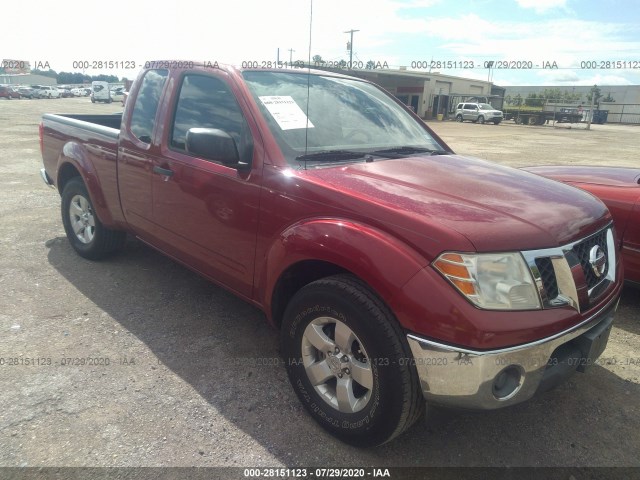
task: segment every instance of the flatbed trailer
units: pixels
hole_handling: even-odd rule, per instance
[[[517,124],[532,125],[541,125],[554,120],[559,123],[577,123],[583,120],[582,113],[574,109],[562,108],[557,111],[551,111],[535,110],[537,111],[510,109],[504,109],[504,120],[514,120]]]

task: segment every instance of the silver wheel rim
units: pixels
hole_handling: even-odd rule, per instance
[[[302,360],[308,378],[315,390],[326,403],[342,413],[355,413],[365,408],[371,397],[374,381],[370,361],[362,343],[351,329],[342,321],[329,317],[319,317],[311,322],[305,329],[302,339]]]
[[[75,195],[71,200],[69,207],[69,216],[72,228],[78,240],[84,244],[88,244],[93,240],[95,233],[95,219],[89,202],[83,195]]]

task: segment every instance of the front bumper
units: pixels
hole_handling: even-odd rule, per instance
[[[606,345],[619,299],[619,294],[604,307],[580,324],[568,330],[538,341],[523,345],[490,351],[475,351],[439,343],[410,334],[407,337],[413,356],[413,361],[417,369],[425,399],[433,404],[472,409],[497,409],[530,399],[536,392],[548,389],[561,382],[576,371],[583,371],[599,357]]]

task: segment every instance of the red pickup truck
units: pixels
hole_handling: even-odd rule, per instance
[[[281,331],[281,352],[293,388],[313,418],[333,434],[354,445],[378,445],[395,437],[414,423],[428,403],[475,409],[493,409],[522,402],[592,364],[606,346],[621,289],[622,273],[610,214],[603,203],[583,191],[532,174],[456,154],[417,117],[385,90],[360,79],[320,71],[239,69],[182,62],[157,62],[139,74],[122,115],[44,115],[40,130],[45,182],[59,190],[63,223],[71,246],[84,258],[99,259],[121,247],[127,232],[262,309],[270,322]]]

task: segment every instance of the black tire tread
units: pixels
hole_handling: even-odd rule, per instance
[[[387,340],[389,345],[403,358],[412,358],[408,344],[405,339],[406,334],[393,314],[384,302],[371,289],[365,282],[350,274],[340,274],[320,279],[302,288],[321,286],[337,288],[343,291],[345,295],[356,299],[368,313],[370,318],[377,323]],[[387,443],[411,427],[423,414],[425,405],[416,368],[408,364],[408,368],[404,370],[402,380],[402,387],[403,405],[400,420],[394,432],[385,440],[379,444]]]
[[[68,191],[72,190],[84,194],[91,204],[96,225],[96,234],[94,238],[95,242],[90,250],[81,251],[74,247],[78,254],[90,260],[98,260],[103,258],[122,248],[126,240],[126,232],[106,228],[102,224],[97,216],[87,189],[81,177],[77,176],[70,179],[65,186],[62,194],[63,200],[61,208],[62,210],[63,223],[66,231],[68,227],[68,212],[66,212],[64,199]],[[73,238],[69,239],[73,247]],[[66,233],[69,237],[69,232]]]

